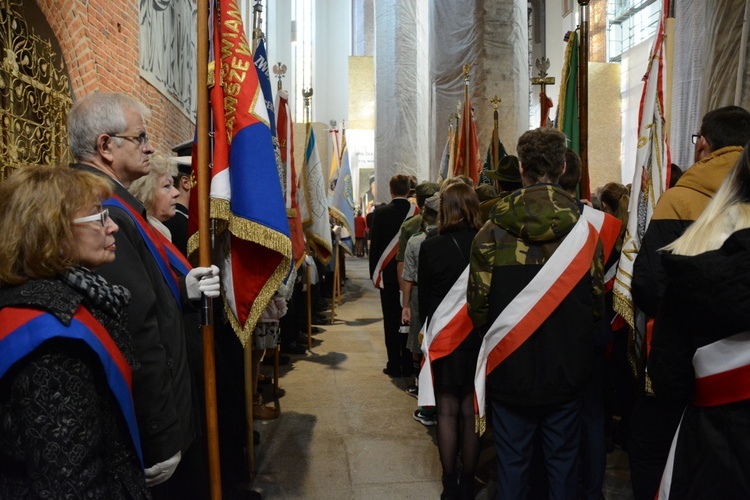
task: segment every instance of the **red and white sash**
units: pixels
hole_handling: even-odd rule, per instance
[[[421,346],[424,355],[423,362],[419,375],[419,388],[418,405],[423,406],[435,406],[434,388],[431,367],[432,362],[453,352],[469,334],[473,328],[473,324],[468,315],[468,307],[466,297],[469,272],[468,265],[442,300],[437,308],[433,317],[428,319]]]
[[[596,250],[598,234],[585,217],[581,217],[551,257],[528,284],[503,310],[487,332],[481,344],[475,377],[475,409],[477,413],[477,431],[482,434],[485,428],[485,386],[487,376],[503,361],[528,339],[567,296],[589,270]]]
[[[604,252],[604,262],[606,263],[616,243],[622,223],[619,219],[602,211],[587,206],[583,207],[582,215],[594,228],[597,232],[603,244]],[[616,273],[616,265],[614,270]]]
[[[695,375],[695,393],[693,405],[701,407],[711,407],[750,399],[750,332],[742,332],[707,345],[697,349],[693,357],[693,364]],[[657,499],[668,499],[671,487],[677,441],[680,431],[682,420],[674,436],[657,497]]]
[[[400,230],[398,230],[381,255],[379,260],[376,265],[372,277],[373,284],[377,288],[383,288],[382,275],[383,270],[385,269],[398,252],[398,245],[400,234]],[[405,216],[404,221],[415,215],[417,213],[418,209],[416,205],[410,204],[409,210]]]

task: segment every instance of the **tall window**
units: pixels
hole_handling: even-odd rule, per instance
[[[302,96],[303,90],[311,89],[313,80],[312,68],[314,37],[313,29],[315,25],[315,0],[293,0],[292,11],[292,50],[294,91],[297,96]],[[295,121],[302,124],[305,120],[304,109],[304,101],[300,101],[301,105],[295,106]],[[309,119],[313,119],[313,109]]]
[[[607,2],[608,36],[609,40],[608,46],[608,60],[614,62],[619,62],[626,51],[651,37],[656,33],[660,17],[661,3],[654,0],[616,0]]]

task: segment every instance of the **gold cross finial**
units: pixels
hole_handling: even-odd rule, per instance
[[[468,81],[471,68],[471,64],[464,64],[463,66],[463,70],[464,80]]]
[[[501,102],[501,98],[500,100],[496,94],[494,97],[495,98],[488,100],[493,104],[494,110],[497,110],[500,102]]]

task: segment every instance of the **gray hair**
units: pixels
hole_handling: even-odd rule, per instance
[[[152,214],[152,210],[155,202],[155,192],[158,187],[158,180],[162,175],[167,174],[171,177],[177,176],[178,172],[176,161],[172,158],[157,155],[151,158],[150,163],[150,170],[148,174],[132,182],[128,190],[131,194],[141,201],[149,214]]]
[[[77,160],[92,160],[96,155],[98,137],[102,134],[113,134],[124,133],[128,126],[125,114],[126,110],[132,110],[138,113],[145,119],[149,118],[151,112],[143,103],[131,97],[121,93],[94,92],[85,96],[74,103],[68,114],[68,127],[70,148],[73,155]]]

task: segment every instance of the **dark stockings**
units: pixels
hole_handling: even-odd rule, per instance
[[[474,474],[478,459],[480,447],[480,440],[474,429],[475,416],[474,407],[474,391],[472,386],[452,387],[439,385],[436,389],[436,404],[438,416],[437,423],[437,436],[439,452],[444,478],[448,478],[452,482],[458,477],[456,467],[457,457],[459,449],[459,438],[462,461],[461,477],[462,489],[468,492],[472,490]],[[469,493],[463,497],[474,498]]]

